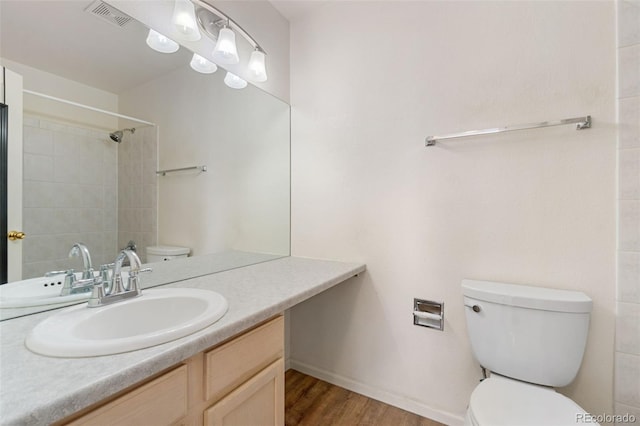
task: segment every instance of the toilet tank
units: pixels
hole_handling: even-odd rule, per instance
[[[501,375],[532,383],[556,387],[566,386],[573,381],[581,364],[586,344],[592,300],[582,292],[464,279],[462,285],[469,338],[474,356],[483,367]]]
[[[184,258],[188,257],[190,252],[190,248],[186,247],[176,246],[150,246],[146,248],[146,262],[150,263],[166,261],[171,260]]]

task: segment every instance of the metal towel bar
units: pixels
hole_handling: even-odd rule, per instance
[[[182,168],[170,169],[156,171],[156,174],[163,176],[164,176],[168,173],[183,171],[194,170],[198,170],[201,172],[207,172],[207,168],[206,164],[201,166],[195,166]]]
[[[535,123],[515,125],[496,128],[492,128],[480,130],[474,130],[438,136],[428,136],[425,141],[425,146],[432,146],[436,144],[436,141],[471,136],[499,133],[518,130],[522,130],[572,124],[576,124],[576,130],[580,130],[590,128],[592,123],[591,116],[584,116],[586,117],[581,117]]]

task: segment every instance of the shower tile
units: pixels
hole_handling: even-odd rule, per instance
[[[71,134],[75,134],[76,135],[89,137],[93,138],[93,130],[87,128],[72,126],[68,126],[67,128],[67,132]]]
[[[618,273],[617,300],[623,302],[640,303],[640,252],[626,252],[619,252],[618,259]]]
[[[142,232],[153,232],[155,228],[155,211],[152,209],[140,209],[141,215],[141,225],[139,230]]]
[[[56,203],[56,194],[55,190],[56,186],[54,183],[42,181],[35,181],[25,180],[23,184],[23,207],[55,207]]]
[[[627,415],[631,416],[632,414],[636,419],[640,419],[640,407],[634,407],[623,404],[618,403],[614,403],[614,411],[616,415],[624,416]]]
[[[617,352],[615,356],[615,380],[616,386],[615,397],[615,401],[626,405],[635,406],[640,406],[640,356],[631,354]]]
[[[623,251],[640,251],[640,201],[622,200],[619,203],[619,249]]]
[[[103,187],[104,189],[104,202],[103,207],[108,210],[113,210],[114,212],[117,210],[118,202],[118,194],[116,186],[107,185]]]
[[[640,44],[619,48],[619,97],[623,98],[640,95]]]
[[[28,126],[35,127],[39,127],[40,125],[40,121],[37,117],[33,116],[30,116],[25,114],[24,116],[23,114],[23,125]]]
[[[619,195],[620,199],[633,200],[640,200],[640,148],[636,148],[634,149],[624,149],[619,151]]]
[[[617,306],[616,327],[616,350],[622,352],[638,355],[640,355],[640,303],[628,303],[618,302]]]
[[[36,127],[25,126],[23,130],[23,151],[26,153],[45,155],[53,155],[54,150],[53,145],[53,133],[51,130],[43,129]]]
[[[33,235],[23,241],[23,262],[35,262],[52,260],[56,259],[55,255],[57,242],[55,237],[50,235]]]
[[[37,181],[52,181],[54,177],[54,164],[53,157],[49,156],[25,153],[23,159],[24,168],[23,171],[23,179]]]
[[[157,204],[157,186],[152,184],[146,184],[142,186],[142,200],[141,207],[146,208],[151,208],[155,209]]]
[[[625,98],[619,100],[619,124],[620,128],[619,135],[619,147],[623,149],[628,148],[640,147],[640,96],[635,96],[633,97]]]
[[[142,176],[142,183],[147,184],[157,184],[157,173],[156,175],[157,168],[157,164],[155,160],[145,160],[142,164],[143,173]]]
[[[40,127],[43,129],[47,129],[51,130],[55,132],[68,132],[68,127],[65,125],[51,121],[40,119]]]
[[[49,208],[23,208],[23,227],[26,234],[31,236],[40,235],[47,235],[58,229],[56,227],[55,214],[56,210]]]
[[[640,43],[640,6],[638,2],[624,1],[619,1],[617,6],[618,12],[618,46],[622,47]]]

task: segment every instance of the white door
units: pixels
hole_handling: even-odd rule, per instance
[[[22,202],[23,140],[23,83],[22,76],[3,67],[0,67],[3,76],[2,81],[2,102],[8,106],[8,165],[7,212],[7,225],[8,231],[16,231],[21,232],[23,228],[22,217]],[[8,274],[8,282],[22,279],[22,239],[7,240]],[[0,236],[0,238],[8,238],[8,236]]]

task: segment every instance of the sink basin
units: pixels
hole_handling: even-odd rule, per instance
[[[64,275],[49,277],[40,277],[4,284],[0,286],[0,309],[32,307],[33,306],[56,305],[64,306],[66,304],[78,303],[89,298],[91,294],[90,292],[73,294],[65,296],[60,296],[63,285]],[[78,279],[82,276],[80,272],[75,275]]]
[[[228,306],[226,299],[218,293],[200,289],[177,288],[145,290],[139,297],[96,308],[88,308],[85,304],[64,309],[52,315],[37,325],[27,337],[25,343],[28,349],[39,354],[57,357],[79,357],[108,355],[136,350],[168,342],[189,335],[214,323],[226,313]]]

